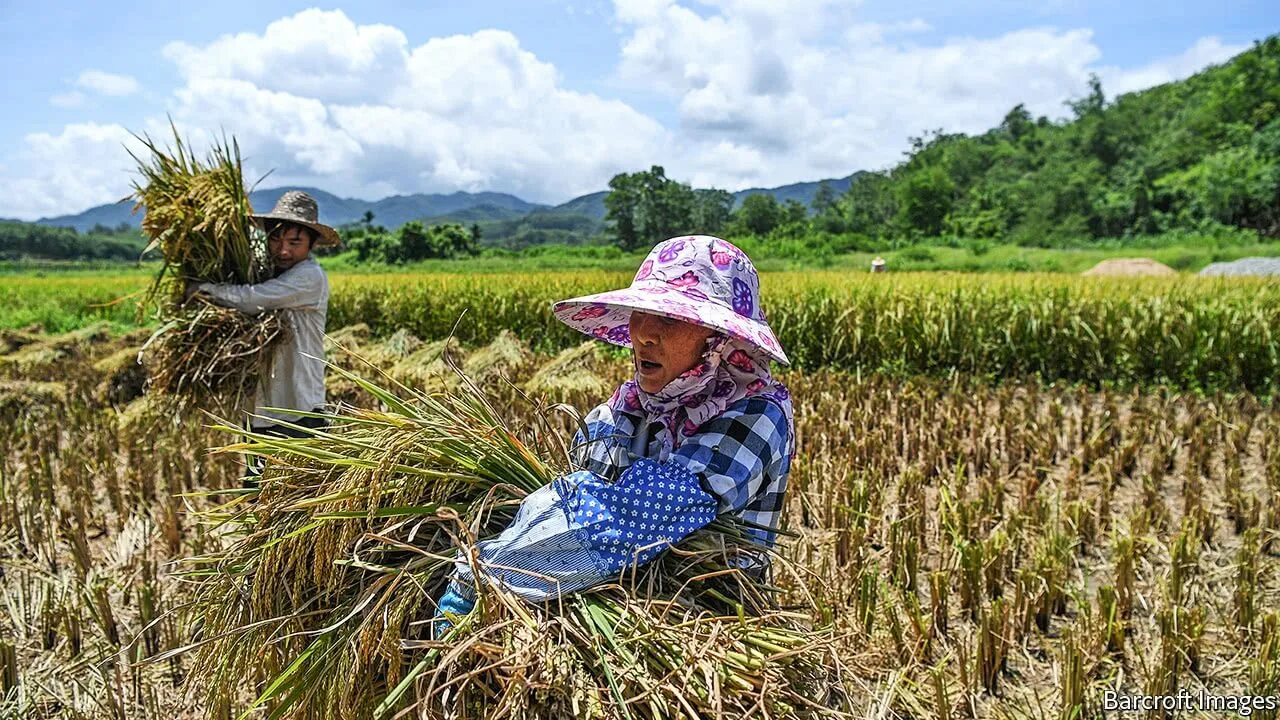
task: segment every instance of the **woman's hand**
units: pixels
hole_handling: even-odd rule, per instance
[[[446,613],[456,616],[466,616],[474,609],[475,601],[464,597],[451,582],[437,603],[437,610],[431,625],[431,634],[434,639],[441,639],[453,626]]]

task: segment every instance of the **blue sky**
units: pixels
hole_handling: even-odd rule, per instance
[[[168,116],[197,141],[223,129],[240,139],[252,172],[274,171],[266,185],[306,183],[347,195],[372,198],[394,193],[496,190],[554,203],[604,187],[612,174],[662,163],[670,175],[698,185],[734,189],[840,176],[893,164],[911,136],[931,127],[974,133],[994,124],[1017,102],[1054,117],[1095,72],[1108,92],[1135,90],[1189,75],[1208,64],[1222,61],[1280,28],[1276,3],[928,2],[832,2],[828,0],[582,0],[521,2],[365,2],[347,7],[281,2],[231,2],[203,5],[3,2],[0,6],[0,62],[9,70],[0,122],[0,216],[26,219],[72,212],[119,198],[129,190],[129,132],[163,133]]]

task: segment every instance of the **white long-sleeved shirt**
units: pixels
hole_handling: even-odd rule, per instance
[[[309,256],[278,276],[258,284],[242,285],[203,283],[197,287],[219,303],[254,316],[266,310],[283,310],[282,317],[286,327],[286,337],[277,346],[272,359],[270,373],[261,379],[255,399],[255,414],[278,420],[294,422],[299,416],[283,412],[267,411],[263,408],[282,408],[309,411],[322,407],[325,402],[323,341],[329,295],[327,276],[314,258]],[[253,425],[260,427],[274,424],[270,419],[254,418]]]

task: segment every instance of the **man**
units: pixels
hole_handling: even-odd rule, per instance
[[[274,352],[269,374],[259,382],[251,425],[252,431],[283,437],[302,435],[300,431],[278,423],[285,422],[306,427],[321,427],[325,422],[319,418],[303,417],[290,411],[323,412],[325,400],[324,334],[329,294],[327,276],[311,254],[313,248],[336,245],[341,241],[335,230],[318,222],[318,205],[311,196],[301,191],[285,192],[270,213],[250,216],[254,223],[268,233],[268,251],[276,276],[264,282],[250,285],[202,283],[189,288],[188,293],[202,292],[217,303],[253,315],[269,310],[281,310],[286,333]],[[255,487],[260,465],[251,463],[246,476],[246,487]]]

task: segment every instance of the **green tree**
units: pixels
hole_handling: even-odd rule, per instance
[[[675,235],[689,232],[695,221],[695,214],[699,204],[695,193],[691,187],[666,177],[664,168],[654,165],[649,171],[614,176],[609,183],[610,193],[605,197],[606,221],[619,247],[626,250],[654,243]]]
[[[956,188],[946,170],[939,166],[931,166],[912,173],[899,185],[897,194],[898,206],[897,222],[900,228],[909,233],[914,232],[924,236],[935,236],[941,233],[946,219],[952,208]]]
[[[745,198],[737,213],[738,224],[747,232],[760,236],[766,235],[779,225],[783,219],[783,210],[773,195],[762,193],[753,193]]]
[[[689,232],[704,234],[716,234],[722,231],[728,223],[732,212],[733,200],[732,194],[724,190],[716,189],[700,189],[694,191],[694,207],[690,225]]]
[[[822,216],[832,211],[836,206],[836,197],[834,192],[827,181],[823,180],[819,184],[810,205],[815,216]]]

